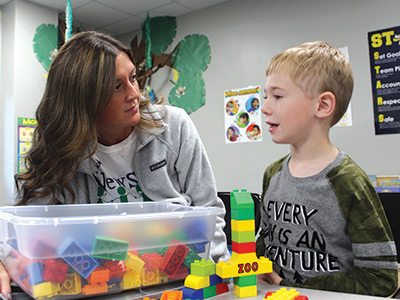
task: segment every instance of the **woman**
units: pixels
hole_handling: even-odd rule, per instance
[[[140,95],[135,66],[129,50],[114,38],[97,32],[84,32],[75,35],[61,48],[51,65],[44,95],[36,113],[38,124],[35,131],[33,145],[26,159],[27,172],[18,177],[19,195],[17,205],[58,204],[140,201],[172,201],[187,205],[217,207],[224,208],[223,202],[218,198],[214,176],[206,152],[195,127],[188,115],[181,109],[169,106],[154,105]],[[222,214],[217,219],[216,233],[210,247],[212,257],[215,261],[229,259],[223,228],[225,224]],[[5,296],[10,293],[9,280],[3,266],[0,266],[1,293]]]

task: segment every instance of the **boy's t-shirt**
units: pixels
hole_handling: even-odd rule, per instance
[[[274,270],[284,279],[284,283],[306,284],[309,279],[322,275],[332,275],[353,270],[356,267],[391,269],[397,269],[397,264],[394,258],[396,254],[395,246],[389,225],[379,199],[366,174],[346,155],[341,150],[336,159],[327,167],[319,173],[310,177],[300,178],[293,177],[290,173],[288,167],[290,155],[269,166],[264,175],[262,223],[262,230],[257,246],[257,254],[270,258],[274,263]],[[342,281],[342,286],[347,285]]]

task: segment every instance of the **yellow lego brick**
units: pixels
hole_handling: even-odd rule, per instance
[[[298,295],[299,297],[300,293],[294,289],[290,289],[289,291],[285,288],[281,288],[281,289],[270,295],[265,298],[265,299],[272,300],[294,300]]]
[[[81,277],[80,275],[76,273],[71,273],[73,274],[67,274],[65,280],[62,284],[61,286],[60,295],[75,295],[81,293]]]
[[[60,284],[58,283],[48,282],[44,282],[34,285],[33,286],[33,297],[38,299],[49,298],[50,298],[57,294],[60,290]]]
[[[240,254],[233,252],[230,260],[227,262],[220,261],[216,266],[216,274],[222,278],[227,278],[244,276],[260,274],[268,273],[272,272],[272,262],[268,258],[262,257],[258,258],[254,252],[250,253],[246,253]]]
[[[257,296],[257,285],[250,286],[244,287],[240,287],[236,285],[234,285],[233,291],[235,295],[239,297],[240,298],[250,297]]]
[[[156,269],[153,270],[149,269],[143,268],[140,274],[141,281],[143,286],[146,286],[160,283],[160,279],[159,275],[160,271]]]
[[[136,271],[131,270],[127,270],[124,275],[120,283],[120,287],[124,290],[136,288],[141,286],[141,284],[140,273]]]
[[[132,270],[139,272],[142,270],[145,263],[143,260],[142,260],[137,256],[133,254],[128,252],[125,262],[126,267]]]
[[[184,282],[184,286],[189,288],[197,290],[200,289],[210,286],[210,277],[208,276],[199,276],[191,274],[187,276]]]
[[[252,231],[254,234],[255,228],[255,223],[254,219],[252,220],[236,220],[232,219],[231,222],[231,227],[232,231],[236,231],[240,232],[247,231]]]

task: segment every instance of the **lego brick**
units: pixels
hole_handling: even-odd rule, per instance
[[[141,277],[141,282],[142,286],[146,286],[150,285],[157,284],[160,282],[159,277],[159,270],[155,269],[152,270],[150,269],[143,268],[140,275]]]
[[[197,260],[200,261],[202,259],[194,250],[189,247],[189,251],[184,260],[183,263],[184,266],[190,269],[191,268],[191,264]]]
[[[231,209],[231,219],[240,220],[254,220],[255,216],[254,208],[250,208],[248,209]]]
[[[257,285],[257,275],[250,275],[248,276],[234,277],[233,279],[233,283],[238,286],[242,287],[249,286]]]
[[[183,298],[183,291],[164,291],[160,299],[161,300],[182,300]]]
[[[87,295],[92,295],[106,293],[108,292],[108,286],[106,282],[105,283],[101,283],[90,285],[86,285],[82,287],[82,294]]]
[[[238,253],[238,254],[255,252],[256,250],[255,242],[241,243],[239,243],[232,241],[232,251]]]
[[[91,273],[95,269],[98,267],[97,261],[91,257],[88,253],[73,240],[67,240],[62,246],[59,250],[59,255],[76,271],[83,277],[86,279]]]
[[[44,282],[43,276],[43,272],[45,265],[41,262],[37,261],[26,266],[26,270],[28,274],[29,280],[32,285],[36,285],[41,283]]]
[[[160,254],[156,253],[145,253],[141,255],[140,254],[140,259],[144,261],[145,263],[144,267],[148,269],[155,269],[159,270],[161,267],[164,261],[164,259]]]
[[[81,292],[81,277],[80,275],[76,273],[71,273],[73,274],[66,274],[65,281],[62,283],[60,291],[60,295],[73,295],[80,294]]]
[[[195,243],[188,245],[191,249],[193,249],[196,253],[200,254],[198,253],[204,253],[206,250],[206,246],[210,243],[208,242],[201,242],[199,243]]]
[[[211,286],[203,288],[203,293],[204,299],[216,296],[217,295],[216,286],[214,285],[215,286]]]
[[[244,232],[232,231],[232,241],[239,243],[243,243],[254,242],[255,240],[255,235],[254,231],[246,231]]]
[[[57,261],[53,259],[46,259],[44,263],[43,280],[58,283],[63,283],[65,280],[69,266],[66,263]]]
[[[254,219],[250,220],[236,220],[232,219],[231,222],[231,227],[232,231],[244,232],[247,231],[255,231],[255,223]]]
[[[108,269],[103,266],[99,266],[88,276],[87,281],[89,285],[92,285],[101,283],[108,282],[110,278],[110,273],[109,269]]]
[[[245,191],[247,190],[243,190],[240,192],[231,192],[230,201],[231,199],[231,208],[236,209],[246,209],[250,208],[254,209],[254,202],[250,192]]]
[[[40,298],[38,299],[45,298],[50,298],[56,295],[60,290],[60,285],[59,283],[47,282],[43,282],[32,286],[33,290],[32,291],[32,296],[35,298]]]
[[[191,274],[187,276],[184,282],[184,286],[189,288],[196,289],[201,289],[210,286],[210,277],[208,276],[204,276],[204,277]]]
[[[183,262],[188,252],[189,252],[189,248],[182,244],[177,245],[169,247],[167,251],[164,256],[164,262],[161,268],[161,271],[165,274],[173,278],[175,276]]]
[[[97,236],[95,239],[92,250],[92,256],[95,257],[113,260],[125,260],[126,258],[129,246],[129,242],[121,240],[104,237]]]
[[[209,276],[210,280],[209,279],[210,283],[210,286],[215,285],[222,283],[222,278],[215,274]]]
[[[221,283],[216,285],[216,289],[217,295],[219,295],[225,293],[229,291],[229,287],[228,287],[227,283],[223,282]]]
[[[226,278],[242,276],[254,275],[259,274],[268,273],[272,272],[272,262],[267,258],[263,257],[257,258],[255,253],[242,254],[238,254],[233,252],[230,260],[227,262],[220,261],[216,266],[216,274],[222,278]]]
[[[272,300],[279,300],[283,299],[288,300],[295,300],[300,294],[299,292],[294,289],[287,290],[286,288],[281,288],[281,289],[271,293],[270,295],[266,295],[265,299]]]
[[[175,280],[185,279],[189,274],[189,269],[185,267],[183,265],[178,269],[177,273],[171,278]],[[160,272],[160,274],[163,274],[163,272]]]
[[[141,280],[139,271],[127,270],[124,275],[120,283],[120,287],[124,290],[136,288],[141,286]]]
[[[138,257],[138,256],[128,252],[126,261],[125,262],[125,266],[130,269],[135,271],[139,272],[143,269],[145,262]]]
[[[124,274],[126,271],[126,267],[123,261],[119,261],[107,260],[102,265],[110,271],[110,279],[121,278],[122,278]]]
[[[234,294],[240,298],[250,297],[257,296],[257,285],[244,287],[240,287],[234,284],[233,289]],[[284,299],[286,300],[286,298]]]
[[[198,299],[200,300],[204,299],[203,289],[201,289],[197,290],[185,287],[184,287],[181,289],[183,293],[183,299],[190,299],[194,300]]]
[[[204,259],[199,260],[201,261],[196,261],[191,264],[191,274],[198,276],[208,276],[214,274],[215,274],[215,264],[213,261]]]

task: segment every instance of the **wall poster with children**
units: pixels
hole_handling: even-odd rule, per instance
[[[370,61],[370,66],[372,85],[373,99],[375,130],[375,134],[385,134],[400,133],[400,26],[387,29],[369,32],[368,37]]]
[[[262,141],[261,128],[260,94],[260,85],[240,89],[226,90],[224,94],[225,125],[225,139],[226,143],[258,142]]]

